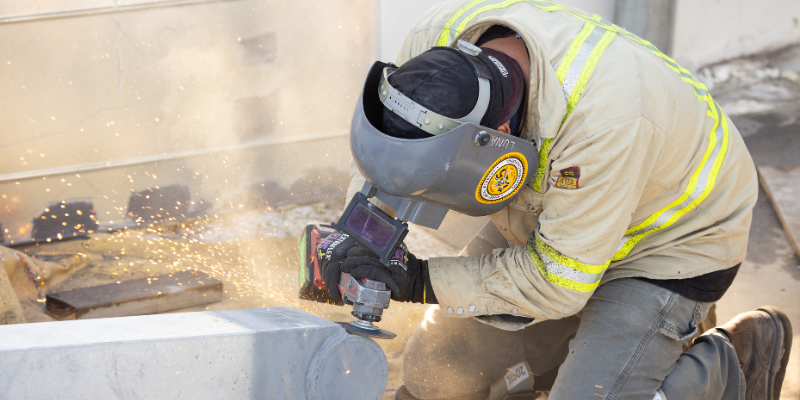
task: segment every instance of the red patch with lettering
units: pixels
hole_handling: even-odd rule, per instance
[[[579,188],[580,168],[576,166],[560,170],[560,175],[556,182],[556,187],[567,189],[575,189]]]

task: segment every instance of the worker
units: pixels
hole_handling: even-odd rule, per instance
[[[405,164],[379,166],[385,176],[427,173],[421,166],[441,164],[436,146],[450,131],[476,125],[486,133],[503,135],[521,148],[530,145],[539,153],[532,158],[509,152],[503,163],[458,170],[478,172],[471,186],[439,190],[429,198],[456,210],[459,202],[509,202],[489,216],[496,229],[484,229],[480,239],[458,257],[419,259],[403,244],[386,267],[370,250],[352,240],[337,249],[342,256],[325,258],[322,269],[331,295],[340,298],[336,283],[341,272],[385,282],[396,301],[434,304],[407,343],[399,399],[481,399],[514,392],[520,381],[533,377],[532,390],[550,390],[550,400],[603,399],[778,399],[791,347],[791,327],[784,313],[772,306],[748,312],[695,338],[699,324],[731,285],[745,256],[757,185],[755,168],[739,132],[700,81],[648,42],[595,15],[588,15],[549,1],[450,0],[429,9],[408,33],[395,65],[378,63],[369,74],[353,124],[354,171],[349,196],[359,190],[372,171],[358,159],[385,142],[358,143],[357,129],[377,130],[387,143],[409,143],[407,152],[397,155]],[[399,184],[372,179],[371,185]],[[501,243],[493,249],[482,245]]]

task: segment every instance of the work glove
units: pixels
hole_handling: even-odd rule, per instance
[[[358,244],[358,241],[349,235],[340,231],[338,231],[326,237],[316,248],[316,256],[320,266],[320,273],[326,285],[329,295],[338,302],[342,301],[342,296],[339,290],[339,284],[341,273],[341,266],[342,262],[347,256],[348,251]]]
[[[401,243],[390,260],[390,265],[386,266],[381,263],[379,257],[365,246],[360,243],[350,249],[341,265],[341,272],[350,274],[357,279],[368,279],[385,283],[391,291],[391,299],[395,301],[434,304],[438,304],[431,285],[427,261],[418,259]]]

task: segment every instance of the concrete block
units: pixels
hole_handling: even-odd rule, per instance
[[[0,399],[152,399],[159,398],[182,399],[338,399],[343,392],[350,399],[379,399],[385,388],[388,371],[386,360],[380,347],[372,340],[348,335],[336,324],[290,307],[173,314],[0,326]]]

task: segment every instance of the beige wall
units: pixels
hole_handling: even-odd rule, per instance
[[[775,49],[800,42],[800,0],[773,0],[757,1],[735,0],[678,0],[673,54],[684,67],[694,70],[701,66],[729,59]],[[381,6],[381,55],[384,60],[393,60],[408,29],[425,10],[440,1],[430,0],[374,0]],[[614,16],[614,0],[565,0],[561,3],[592,13],[599,14],[612,21]]]
[[[694,70],[701,66],[746,55],[750,55],[783,47],[800,41],[800,0],[771,0],[757,1],[735,0],[678,0],[674,46],[675,59],[685,67]]]

